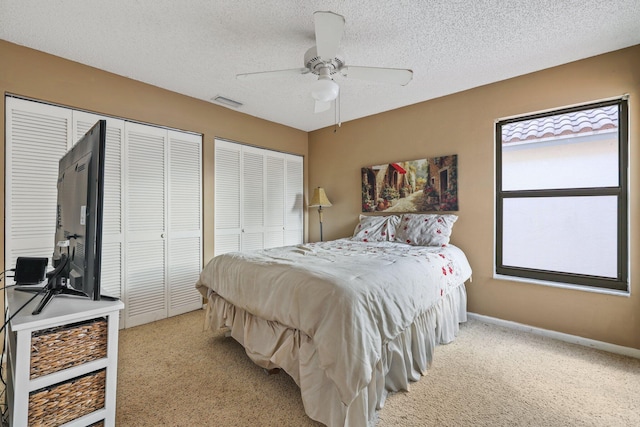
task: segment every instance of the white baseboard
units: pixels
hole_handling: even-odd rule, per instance
[[[554,331],[535,327],[519,323],[474,313],[468,313],[468,317],[474,319],[487,323],[492,324],[551,338],[566,342],[626,356],[632,357],[640,359],[640,350],[638,349],[617,345]]]

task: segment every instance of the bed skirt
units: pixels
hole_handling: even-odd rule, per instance
[[[309,417],[331,427],[345,426],[352,427],[371,426],[375,424],[376,410],[383,407],[388,392],[408,390],[411,382],[417,382],[431,364],[436,345],[452,342],[459,331],[459,323],[467,321],[465,284],[460,284],[429,309],[418,316],[410,326],[392,340],[384,343],[370,383],[348,404],[342,403],[338,390],[325,374],[320,364],[313,340],[304,333],[275,322],[262,319],[236,307],[214,293],[209,294],[204,328],[227,329],[232,337],[241,344],[254,363],[266,369],[281,368],[291,376],[300,388],[305,411]]]

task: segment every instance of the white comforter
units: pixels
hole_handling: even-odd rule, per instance
[[[399,243],[384,242],[368,243],[342,239],[334,241],[315,243],[252,252],[223,254],[215,258],[205,267],[196,286],[203,292],[208,288],[232,304],[266,320],[274,321],[302,332],[311,337],[316,346],[321,365],[329,379],[335,383],[343,403],[348,406],[362,388],[369,384],[383,344],[393,339],[410,325],[416,317],[430,308],[441,297],[471,277],[471,269],[463,251],[452,245],[441,247],[417,247]]]

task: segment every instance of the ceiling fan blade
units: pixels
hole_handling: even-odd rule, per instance
[[[239,80],[258,80],[272,78],[285,77],[293,75],[304,74],[311,72],[306,68],[296,68],[294,69],[289,69],[272,71],[260,72],[237,74],[236,77]]]
[[[341,72],[345,77],[372,81],[385,83],[398,84],[403,86],[409,83],[412,79],[413,71],[409,69],[381,68],[373,67],[350,66],[346,66],[342,68]]]
[[[316,44],[318,56],[326,61],[333,59],[337,55],[338,47],[344,31],[345,18],[341,15],[330,12],[318,11],[314,13]]]
[[[314,113],[318,113],[326,111],[330,109],[331,105],[331,101],[315,101]]]

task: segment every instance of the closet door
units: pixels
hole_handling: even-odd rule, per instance
[[[47,257],[50,261],[54,250],[54,241],[56,217],[58,165],[59,160],[72,144],[72,112],[67,109],[10,97],[6,97],[6,108],[5,215],[5,269],[14,268],[17,257]]]
[[[215,227],[214,246],[214,256],[221,254],[240,250],[241,220],[241,145],[215,139],[215,157],[214,216]]]
[[[101,294],[122,299],[122,288],[124,279],[123,264],[123,215],[122,211],[124,194],[123,189],[123,179],[122,156],[124,133],[124,120],[116,119],[83,112],[73,111],[74,140],[76,141],[84,135],[98,120],[103,119],[107,121],[105,163],[104,202],[102,240],[101,287]]]
[[[58,161],[99,119],[107,119],[107,134],[105,164],[105,194],[101,294],[122,298],[125,303],[122,326],[129,327],[200,308],[203,301],[194,286],[202,267],[202,187],[201,136],[122,120],[6,96],[6,123],[5,268],[13,268],[18,256],[51,258],[54,247],[57,195]]]
[[[265,199],[265,216],[264,239],[264,248],[279,247],[284,246],[284,232],[285,218],[284,214],[285,200],[285,159],[281,154],[277,155],[266,153],[264,157],[265,169],[264,189]]]
[[[285,181],[284,179],[285,191],[284,216],[285,217],[284,230],[284,245],[292,245],[304,243],[304,221],[303,210],[304,206],[303,197],[304,197],[303,188],[304,177],[303,172],[303,158],[300,156],[287,155],[285,158]]]
[[[251,147],[243,147],[241,169],[242,179],[241,236],[241,246],[242,250],[251,250],[264,248],[264,219],[265,191],[264,187],[265,177],[264,155],[262,150]]]
[[[303,243],[303,157],[224,141],[216,140],[215,169],[215,242],[214,255],[235,251],[243,251]]]
[[[202,265],[202,236],[201,151],[202,136],[169,130],[168,134],[169,144],[169,188],[168,201],[169,205],[168,260],[169,316],[185,313],[202,307],[202,296],[195,288]]]
[[[165,197],[167,184],[166,163],[167,130],[133,123],[125,123],[125,155],[126,181],[125,212],[126,224],[125,245],[126,249],[125,272],[126,277],[125,312],[125,328],[153,321],[167,317],[166,257],[167,209]]]

